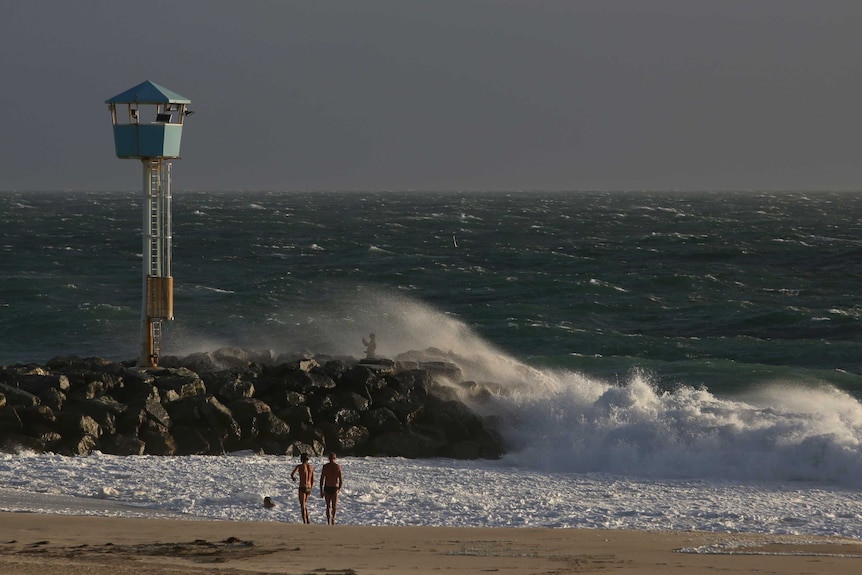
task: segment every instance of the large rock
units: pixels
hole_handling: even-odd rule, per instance
[[[443,445],[439,440],[410,431],[401,431],[382,434],[374,438],[371,442],[372,455],[387,456],[399,456],[412,459],[421,458],[428,458],[437,456],[438,451]]]
[[[238,377],[233,377],[214,390],[214,394],[223,402],[229,403],[237,399],[252,398],[255,394],[256,389],[253,382],[244,380]]]
[[[78,413],[89,416],[98,423],[104,434],[108,435],[112,435],[117,432],[118,420],[123,417],[129,407],[108,396],[102,396],[95,399],[72,401],[67,404],[64,411],[72,413]]]
[[[277,412],[277,417],[286,423],[289,427],[299,427],[303,425],[308,426],[312,426],[314,423],[310,409],[304,405],[288,407],[282,409]]]
[[[44,391],[39,397],[41,404],[50,407],[55,411],[58,411],[62,409],[68,397],[63,392],[58,389],[51,387]]]
[[[101,443],[101,450],[106,453],[116,455],[126,456],[141,455],[145,454],[146,448],[146,444],[135,436],[120,434],[116,434],[104,439]]]
[[[341,386],[348,391],[352,391],[362,395],[370,397],[372,393],[381,389],[386,386],[386,380],[378,373],[370,367],[361,365],[356,365],[344,373],[341,380]]]
[[[210,396],[206,400],[200,407],[200,414],[208,427],[219,431],[221,436],[225,438],[239,439],[241,432],[239,425],[233,416],[232,412],[215,398]]]
[[[147,420],[143,425],[139,432],[139,437],[146,445],[145,453],[152,455],[160,455],[164,456],[175,455],[177,451],[177,445],[171,433],[163,426],[153,420]]]
[[[366,454],[366,446],[370,438],[370,433],[368,429],[362,426],[356,425],[352,425],[345,428],[341,428],[337,431],[332,449],[340,453],[345,452],[360,455]]]
[[[18,379],[17,383],[19,388],[34,395],[39,396],[51,389],[62,391],[68,391],[70,388],[69,378],[65,375],[59,374],[47,374],[43,375],[40,374],[36,375],[26,375]]]
[[[65,411],[61,411],[57,416],[57,429],[64,438],[74,439],[86,435],[96,439],[102,435],[102,430],[98,423],[91,417],[83,414]]]
[[[412,369],[399,372],[392,377],[392,382],[390,386],[406,396],[411,397],[424,397],[428,395],[428,390],[433,386],[433,379],[428,371],[420,369]]]
[[[170,415],[160,401],[151,397],[143,404],[143,409],[147,416],[147,419],[153,421],[165,429],[170,428],[171,424]]]
[[[9,404],[0,409],[0,435],[4,435],[8,436],[21,434],[23,430],[23,424],[15,408]]]
[[[80,401],[72,401],[67,404],[66,409],[87,415],[98,421],[104,420],[109,415],[116,417],[120,416],[128,410],[128,406],[109,396],[104,396],[93,399]]]
[[[288,444],[291,439],[291,428],[287,423],[270,412],[266,412],[260,416],[259,421],[261,436],[264,440],[268,440],[279,443]]]
[[[177,455],[216,455],[221,453],[217,452],[213,454],[212,447],[198,428],[179,425],[175,425],[172,430],[172,435],[175,441]]]
[[[164,369],[155,374],[155,386],[160,390],[168,390],[176,392],[180,399],[190,397],[205,395],[207,392],[206,386],[201,378],[196,372],[184,367],[172,369]]]
[[[209,400],[209,396],[194,396],[167,403],[165,407],[174,425],[185,426],[191,428],[205,425],[204,417],[202,414],[202,408]]]
[[[439,400],[435,398],[429,398],[424,407],[423,423],[429,424],[443,431],[450,440],[457,441],[470,438],[482,429],[483,425],[482,419],[464,404],[453,400]]]
[[[159,398],[158,389],[154,386],[155,379],[152,375],[145,373],[141,373],[129,370],[122,378],[122,382],[120,386],[112,391],[111,396],[121,402],[129,405],[143,403],[149,398],[154,397]]]
[[[28,406],[37,406],[40,402],[39,397],[31,393],[6,384],[0,384],[0,392],[5,396],[7,404],[17,406],[27,407]]]
[[[58,444],[57,449],[61,454],[74,456],[91,454],[96,448],[97,444],[95,438],[89,435],[74,436],[70,439],[64,438]]]
[[[50,432],[55,428],[57,418],[51,408],[43,405],[32,406],[19,408],[17,412],[22,424],[22,432],[28,436],[37,437]]]
[[[381,407],[369,411],[362,414],[361,418],[362,424],[373,433],[385,433],[399,431],[402,429],[402,425],[395,413],[388,409]]]
[[[264,423],[271,413],[270,407],[265,403],[259,400],[252,398],[243,398],[233,402],[228,406],[236,421],[240,425],[241,432],[239,448],[253,449],[256,442],[264,429]]]

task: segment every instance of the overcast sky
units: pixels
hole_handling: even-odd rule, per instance
[[[174,164],[174,190],[250,190],[699,189],[862,189],[862,3],[858,0],[340,0],[174,0],[125,1],[3,0],[0,23],[0,190],[135,190],[140,188],[140,162],[115,158],[106,99],[148,79],[192,99],[194,113],[185,124],[181,159]]]

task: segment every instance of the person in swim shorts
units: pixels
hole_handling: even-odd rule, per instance
[[[298,477],[299,481],[298,492],[298,497],[300,504],[302,516],[302,522],[307,524],[310,523],[307,506],[307,501],[312,489],[314,481],[314,469],[308,462],[308,455],[304,453],[301,456],[301,463],[294,468],[290,476],[292,481],[296,482]]]
[[[320,479],[320,496],[324,498],[326,503],[326,515],[328,524],[334,525],[337,509],[338,494],[343,484],[343,476],[341,467],[336,461],[336,457],[335,453],[329,453],[329,462],[322,467]]]

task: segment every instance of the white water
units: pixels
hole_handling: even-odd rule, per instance
[[[406,525],[694,530],[862,537],[862,494],[856,491],[810,483],[707,480],[652,480],[630,476],[590,473],[550,473],[518,467],[517,457],[500,461],[406,460],[395,458],[341,458],[346,483],[340,498],[339,523],[363,525]],[[246,521],[298,521],[299,511],[289,473],[297,461],[290,458],[244,454],[222,457],[121,457],[98,454],[75,458],[28,453],[0,456],[0,511],[118,516],[178,516]],[[312,522],[324,523],[324,507],[315,490],[309,504]],[[274,498],[278,506],[266,510],[261,503],[266,495]],[[324,459],[311,459],[317,471]]]

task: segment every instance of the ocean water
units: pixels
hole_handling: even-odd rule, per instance
[[[682,192],[554,193],[266,192],[244,193],[174,192],[175,321],[166,324],[163,353],[181,355],[226,345],[360,357],[362,335],[377,333],[379,354],[391,357],[422,349],[459,364],[470,379],[495,382],[500,392],[475,408],[498,419],[510,452],[501,462],[471,462],[350,459],[352,522],[367,523],[522,525],[677,528],[858,535],[862,493],[862,363],[857,286],[862,268],[862,195],[843,193],[688,193]],[[0,363],[41,362],[60,354],[132,359],[138,349],[141,281],[141,199],[132,193],[4,193],[0,194]],[[282,458],[64,458],[21,453],[3,458],[0,475],[13,492],[96,497],[173,512],[242,519],[259,517],[257,498],[285,491],[276,483],[289,463]],[[143,488],[162,474],[185,487],[172,498]],[[452,492],[455,476],[465,484]]]

